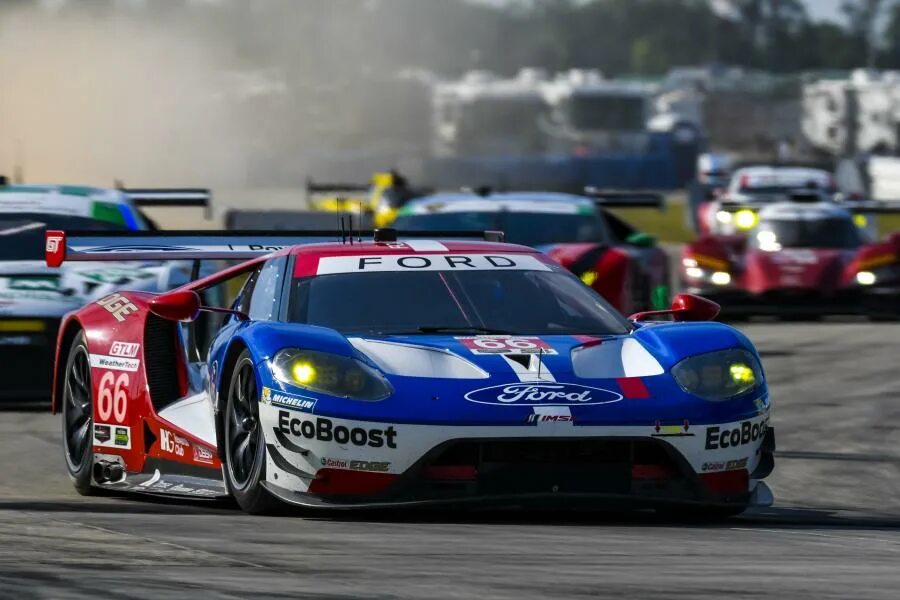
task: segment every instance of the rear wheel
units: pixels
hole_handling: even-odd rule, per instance
[[[63,448],[67,470],[74,487],[79,494],[90,495],[93,491],[91,484],[91,472],[93,464],[92,438],[93,434],[92,389],[91,385],[89,356],[83,332],[78,334],[72,342],[63,376],[62,401],[62,420]]]
[[[258,403],[258,392],[254,367],[249,351],[244,350],[236,362],[229,384],[223,428],[225,451],[225,476],[229,491],[243,510],[252,514],[264,514],[274,512],[281,504],[260,485],[265,477],[265,440],[259,420]]]

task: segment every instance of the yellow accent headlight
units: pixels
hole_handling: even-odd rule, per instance
[[[866,228],[868,224],[868,220],[865,215],[861,214],[855,214],[853,217],[854,224],[859,228]]]
[[[292,365],[292,374],[296,383],[308,384],[315,380],[316,374],[315,368],[310,363],[298,361]]]
[[[743,209],[735,213],[735,223],[739,229],[751,229],[758,223],[758,215],[753,211],[749,209]]]
[[[0,332],[7,333],[11,332],[24,333],[28,333],[43,332],[47,330],[47,325],[44,321],[31,319],[26,319],[24,320],[10,320],[0,321]]]
[[[754,384],[756,379],[753,369],[745,364],[739,363],[730,364],[729,371],[731,376],[734,381],[741,384]]]
[[[596,281],[598,277],[598,273],[594,271],[585,271],[580,277],[581,281],[587,285],[592,286]]]

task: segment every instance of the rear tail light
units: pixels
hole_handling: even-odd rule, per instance
[[[310,484],[308,491],[315,494],[330,495],[370,495],[380,493],[390,486],[397,477],[393,474],[367,472],[342,469],[324,468],[318,471],[315,478]]]
[[[734,470],[711,473],[705,473],[700,475],[700,479],[707,491],[716,496],[725,496],[749,492],[749,472],[745,469]]]

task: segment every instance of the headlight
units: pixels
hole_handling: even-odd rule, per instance
[[[356,359],[316,351],[290,348],[279,351],[270,362],[274,378],[287,384],[323,394],[362,401],[377,401],[389,397],[392,392],[391,386],[381,373]]]
[[[738,228],[743,229],[750,229],[756,225],[758,221],[758,217],[757,213],[749,209],[743,209],[735,213],[734,221]]]
[[[761,367],[752,353],[742,349],[729,349],[690,357],[681,361],[672,368],[672,374],[678,384],[687,392],[709,401],[724,401],[749,391],[761,384],[763,380]]]
[[[733,219],[733,214],[727,211],[721,210],[716,213],[716,220],[723,224],[730,224]]]
[[[864,285],[873,285],[876,281],[876,275],[870,271],[861,271],[856,274],[856,279],[859,284]]]

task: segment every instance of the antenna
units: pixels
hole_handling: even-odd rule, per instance
[[[357,219],[358,231],[358,240],[357,238],[358,244],[362,242],[361,236],[363,213],[363,201],[360,197],[358,204],[358,215]]]
[[[543,350],[542,347],[539,347],[538,360],[537,380],[541,380],[542,354]]]

